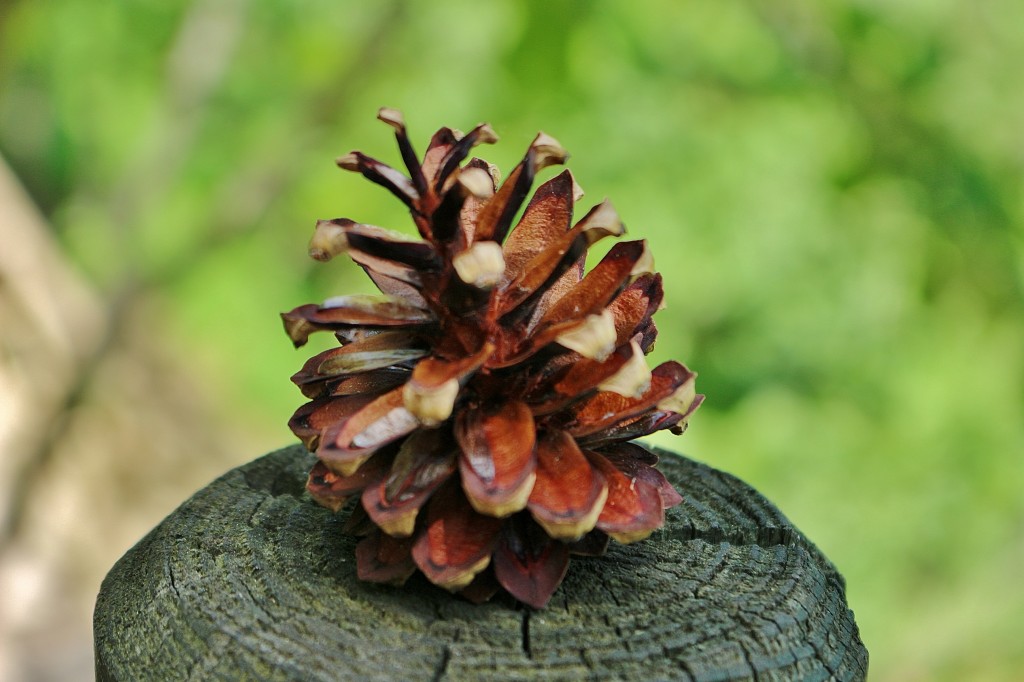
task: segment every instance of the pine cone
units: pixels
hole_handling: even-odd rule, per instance
[[[629,440],[667,428],[678,434],[704,397],[694,392],[695,374],[677,362],[665,362],[651,371],[644,360],[658,334],[651,315],[662,305],[662,282],[645,241],[618,242],[597,265],[585,273],[586,250],[601,238],[623,235],[624,227],[609,201],[601,202],[573,225],[573,206],[582,194],[568,170],[538,187],[514,229],[512,224],[539,170],[565,161],[567,154],[553,138],[540,133],[509,177],[498,188],[497,169],[479,158],[462,165],[473,146],[498,140],[486,123],[464,135],[444,127],[433,136],[422,162],[413,151],[400,112],[382,108],[378,118],[393,127],[409,177],[361,152],[351,152],[336,163],[388,189],[408,206],[422,240],[342,218],[318,222],[309,250],[320,261],[344,252],[364,269],[385,296],[343,296],[299,307],[281,316],[297,348],[315,331],[332,330],[342,345],[312,357],[292,379],[310,400],[290,420],[290,428],[318,458],[306,486],[316,501],[337,512],[351,496],[361,496],[346,528],[363,536],[355,549],[360,579],[402,585],[418,568],[431,582],[482,602],[502,587],[518,600],[538,608],[546,604],[566,573],[570,554],[600,555],[611,538],[624,543],[641,540],[663,524],[665,510],[683,499],[654,467],[658,457]]]

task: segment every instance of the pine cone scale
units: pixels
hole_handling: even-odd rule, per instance
[[[537,444],[537,476],[527,507],[536,522],[553,538],[561,540],[576,540],[593,530],[608,495],[608,486],[603,474],[593,467],[572,438],[567,433],[560,431],[549,434]]]
[[[455,435],[461,450],[459,465],[463,488],[471,504],[478,512],[497,517],[504,517],[525,507],[535,480],[536,459],[535,454],[536,428],[532,413],[525,403],[516,402],[505,404],[499,412],[485,413],[479,410],[468,410],[461,413],[455,421]]]

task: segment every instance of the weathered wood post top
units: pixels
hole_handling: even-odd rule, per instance
[[[355,576],[354,539],[341,531],[345,519],[313,503],[304,487],[313,458],[300,445],[277,451],[227,473],[187,501],[125,555],[106,576],[97,601],[94,624],[97,680],[699,680],[863,680],[868,658],[845,598],[843,579],[825,556],[766,499],[732,476],[670,453],[662,453],[660,468],[684,496],[684,502],[667,512],[666,526],[645,542],[626,546],[613,544],[605,557],[577,559],[549,605],[540,611],[524,607],[505,595],[477,606],[415,577],[403,589],[363,583]]]

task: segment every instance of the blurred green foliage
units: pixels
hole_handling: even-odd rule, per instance
[[[373,118],[381,104],[403,109],[421,150],[435,128],[490,122],[504,139],[479,153],[508,171],[539,127],[558,138],[574,155],[570,165],[593,203],[610,195],[634,235],[650,240],[669,290],[655,360],[678,358],[700,372],[699,388],[709,396],[686,437],[658,441],[740,475],[774,499],[838,564],[870,652],[874,679],[1012,679],[1024,668],[1024,595],[1019,578],[1024,556],[1024,179],[1024,3],[943,0],[782,2],[554,0],[353,3],[322,0],[155,0],[22,2],[0,6],[0,149],[51,222],[70,256],[112,300],[128,294],[151,313],[153,342],[171,348],[231,421],[273,447],[291,440],[284,423],[302,398],[287,380],[308,354],[291,349],[276,313],[336,293],[370,290],[357,267],[308,261],[304,249],[316,218],[345,217],[411,231],[410,219],[386,192],[332,166],[334,157],[355,147],[397,164],[391,132]]]

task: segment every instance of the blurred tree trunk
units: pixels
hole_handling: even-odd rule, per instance
[[[103,297],[75,271],[41,215],[5,163],[0,158],[0,596],[0,679],[78,679],[91,657],[90,642],[82,634],[97,586],[112,560],[177,503],[181,490],[195,489],[230,462],[230,425],[216,423],[218,412],[207,405],[198,382],[166,355],[150,300],[141,289],[126,287],[121,295]]]
[[[32,460],[45,441],[53,419],[62,411],[83,367],[94,353],[103,333],[103,306],[98,296],[64,258],[45,221],[0,156],[0,268],[0,407],[0,499],[5,501],[0,510],[0,543],[6,542],[16,531],[25,480],[36,465]]]

